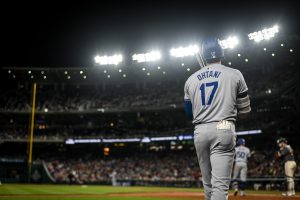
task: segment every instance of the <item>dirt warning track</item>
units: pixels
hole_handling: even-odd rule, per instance
[[[82,197],[86,198],[105,197],[120,197],[121,200],[123,196],[124,197],[153,197],[153,199],[158,198],[167,198],[165,199],[172,198],[198,200],[204,200],[204,194],[202,193],[190,192],[145,192],[141,193],[120,193],[98,194],[48,194],[50,195],[44,194],[32,194],[4,195],[0,195],[0,199],[7,199],[11,198],[26,199],[30,198],[31,199],[40,199],[42,198],[47,199],[49,198],[54,199],[67,198],[65,197],[72,198],[78,198]],[[300,196],[286,197],[284,197],[278,194],[250,194],[246,196],[241,197],[239,196],[234,196],[230,194],[229,196],[229,200],[258,200],[256,199],[263,200],[278,200],[287,199],[300,200]]]

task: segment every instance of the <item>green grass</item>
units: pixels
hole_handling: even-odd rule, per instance
[[[104,196],[106,195],[116,193],[141,193],[164,192],[184,191],[189,192],[202,192],[202,189],[173,188],[159,187],[123,187],[101,186],[88,186],[72,185],[74,186],[66,185],[46,185],[24,184],[5,184],[0,186],[0,200],[8,199],[11,200],[23,200],[32,199],[37,200],[44,199],[48,200],[52,199],[69,200],[69,199],[76,200],[87,200],[92,199],[111,200],[115,200],[119,199],[126,200],[132,199],[133,200],[167,200],[164,198],[154,197],[120,197]],[[166,198],[169,200],[180,200],[180,198]],[[74,195],[70,197],[63,195]],[[75,195],[81,195],[79,197]]]
[[[73,186],[67,185],[50,185],[20,184],[5,184],[0,186],[0,195],[15,194],[13,195],[20,194],[101,194],[120,193],[124,193],[157,192],[172,192],[176,191],[197,192],[202,192],[202,190],[195,188],[191,189],[187,188],[181,188],[159,187],[123,187],[101,186],[90,186],[71,185]]]
[[[199,188],[181,188],[159,187],[123,187],[101,186],[96,186],[64,185],[51,185],[25,184],[4,184],[0,186],[0,200],[25,200],[29,199],[40,200],[57,200],[55,199],[64,200],[92,200],[96,199],[107,200],[153,200],[187,200],[187,198],[171,197],[166,198],[158,197],[151,197],[151,193],[162,192],[172,193],[173,192],[179,192],[200,193],[204,191]],[[149,197],[130,197],[110,196],[110,194],[115,194],[118,193],[149,193]],[[248,194],[252,193],[259,194],[280,194],[279,192],[269,191],[247,191]]]

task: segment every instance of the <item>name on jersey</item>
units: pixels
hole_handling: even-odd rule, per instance
[[[221,73],[222,72],[216,71],[207,71],[203,72],[201,74],[197,75],[197,77],[199,80],[203,80],[203,79],[211,77],[214,78],[218,78]]]

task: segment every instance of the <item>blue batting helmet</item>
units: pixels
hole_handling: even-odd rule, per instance
[[[218,58],[224,58],[224,51],[221,46],[218,38],[206,38],[202,43],[202,55],[203,57],[206,61]]]
[[[237,141],[237,146],[244,145],[245,145],[245,139],[241,138],[240,137]]]

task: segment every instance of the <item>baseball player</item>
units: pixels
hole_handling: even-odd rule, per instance
[[[247,163],[248,159],[252,154],[249,148],[245,146],[245,139],[241,138],[240,137],[237,141],[237,146],[235,150],[235,163],[233,173],[233,178],[232,183],[233,181],[234,196],[236,196],[237,195],[239,190],[240,190],[240,196],[245,196],[244,189],[245,191],[247,176]]]
[[[278,157],[282,158],[284,163],[284,168],[287,184],[287,191],[281,195],[286,196],[294,196],[295,194],[295,189],[294,176],[296,168],[297,167],[296,164],[294,157],[293,150],[290,145],[286,144],[288,143],[286,139],[284,138],[279,138],[277,141],[277,143],[280,149],[277,153]]]
[[[237,117],[237,113],[246,114],[250,112],[250,100],[247,93],[248,89],[241,72],[238,70],[227,67],[221,64],[221,59],[224,58],[224,52],[217,38],[208,38],[202,42],[202,55],[206,65],[189,77],[186,82],[184,88],[184,93],[185,109],[189,117],[193,120],[194,130],[194,143],[202,175],[202,181],[204,186],[205,196],[205,200],[227,200],[230,181],[234,157],[236,136],[235,131],[235,122]]]

